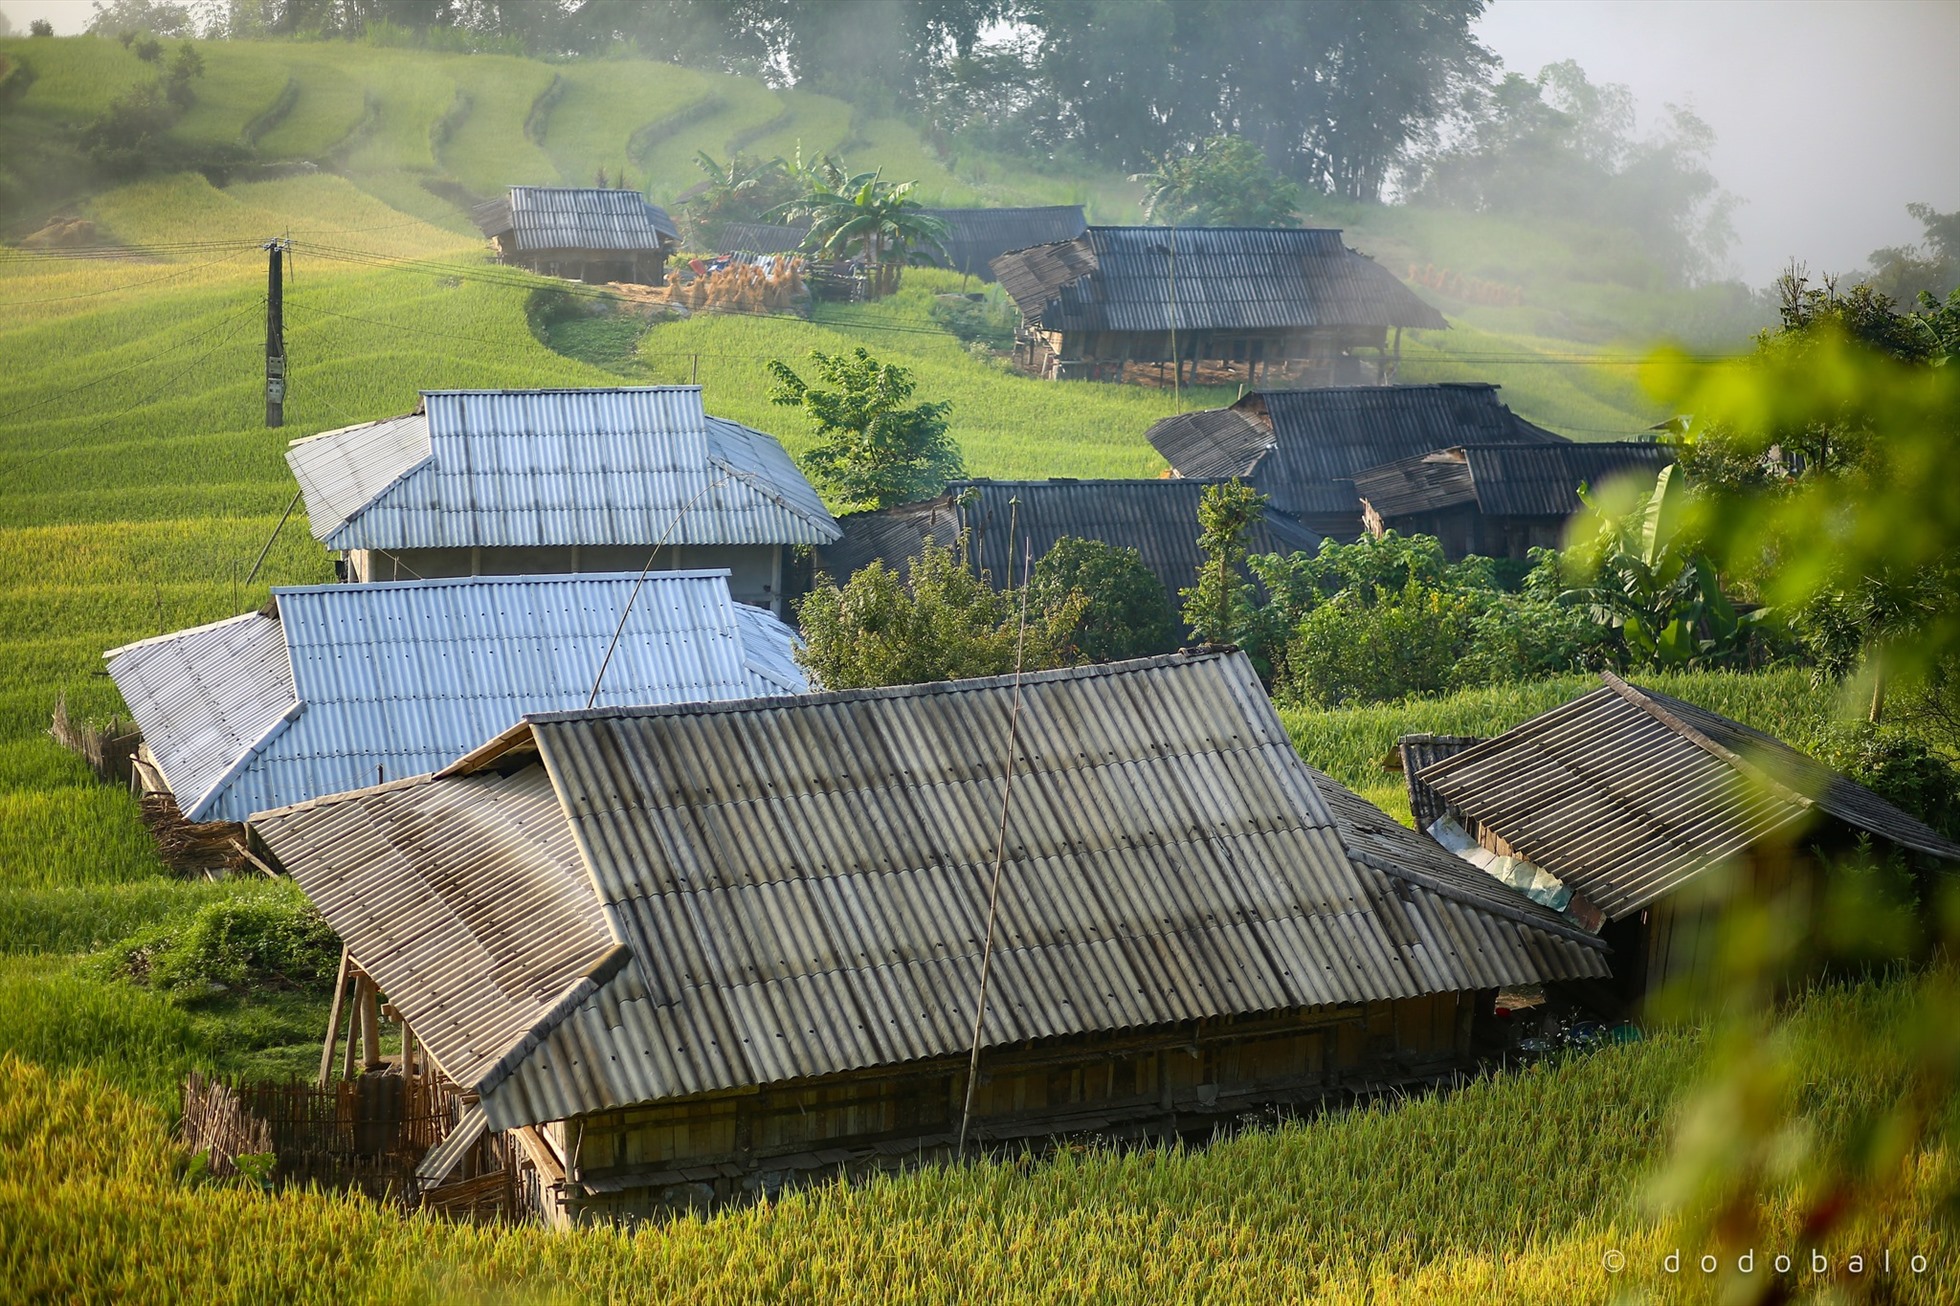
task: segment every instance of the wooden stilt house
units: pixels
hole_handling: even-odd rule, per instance
[[[472,216],[495,247],[499,261],[554,277],[593,283],[614,282],[658,286],[664,279],[664,261],[679,248],[679,232],[668,214],[635,191],[619,189],[512,186],[506,197],[478,207]]]

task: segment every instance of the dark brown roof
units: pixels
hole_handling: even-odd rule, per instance
[[[1152,444],[1182,476],[1242,477],[1270,496],[1275,508],[1318,526],[1323,517],[1352,517],[1358,531],[1360,507],[1353,480],[1357,473],[1400,459],[1464,445],[1569,445],[1568,440],[1516,416],[1498,398],[1496,386],[1486,383],[1344,387],[1252,392],[1229,408],[1185,414],[1159,421],[1146,433]]]
[[[1602,688],[1523,723],[1512,730],[1422,769],[1419,776],[1455,811],[1493,831],[1523,856],[1586,896],[1612,919],[1624,918],[1769,835],[1794,834],[1821,814],[1924,855],[1960,862],[1960,847],[1866,789],[1766,734],[1664,694],[1633,686],[1609,674]]]
[[[1358,471],[1352,479],[1356,491],[1385,521],[1473,503],[1483,515],[1512,517],[1566,517],[1580,509],[1579,487],[1596,487],[1609,478],[1638,473],[1650,478],[1675,459],[1671,448],[1651,442],[1604,442],[1518,445],[1471,445],[1433,451]]]
[[[947,494],[933,500],[841,518],[842,540],[818,550],[819,567],[842,582],[875,559],[902,573],[927,539],[951,547],[963,528],[971,528],[971,560],[1001,586],[1008,584],[1010,561],[1017,580],[1024,565],[1023,549],[1008,538],[1011,518],[1017,536],[1030,538],[1037,562],[1060,537],[1071,536],[1136,549],[1176,604],[1178,591],[1193,584],[1199,560],[1197,510],[1202,491],[1215,482],[1181,479],[1052,480],[1030,481],[973,480],[954,483]],[[1268,510],[1249,543],[1253,553],[1317,551],[1322,538],[1279,513]]]
[[[1419,776],[1423,769],[1483,742],[1481,737],[1415,734],[1401,737],[1398,746],[1415,829],[1426,832],[1446,811],[1446,805],[1440,795]]]
[[[1378,327],[1447,328],[1444,318],[1381,266],[1345,247],[1339,230],[1200,227],[1090,227],[1077,238],[1002,254],[992,268],[1027,320],[1049,331],[1164,331],[1171,328],[1173,303],[1177,330],[1246,330],[1327,327]]]

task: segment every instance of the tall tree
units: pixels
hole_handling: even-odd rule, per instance
[[[946,416],[952,406],[943,402],[908,403],[916,387],[910,371],[897,365],[881,364],[860,346],[847,356],[811,351],[819,386],[810,385],[780,359],[767,365],[776,383],[770,397],[775,404],[803,408],[816,426],[817,443],[802,458],[817,483],[849,510],[882,508],[933,496],[963,472],[959,451],[947,436]]]

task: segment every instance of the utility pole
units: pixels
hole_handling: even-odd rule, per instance
[[[266,409],[265,424],[269,429],[283,426],[283,405],[286,388],[286,359],[283,332],[283,260],[287,243],[276,238],[262,246],[269,252],[267,291],[266,348]]]

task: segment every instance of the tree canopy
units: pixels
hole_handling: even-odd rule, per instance
[[[776,383],[770,398],[778,405],[803,408],[815,425],[817,441],[802,458],[814,481],[848,510],[878,509],[933,496],[963,472],[959,451],[947,434],[947,402],[908,404],[916,385],[908,368],[878,362],[861,346],[847,356],[810,352],[819,384],[812,386],[781,360],[771,360],[768,367]]]

